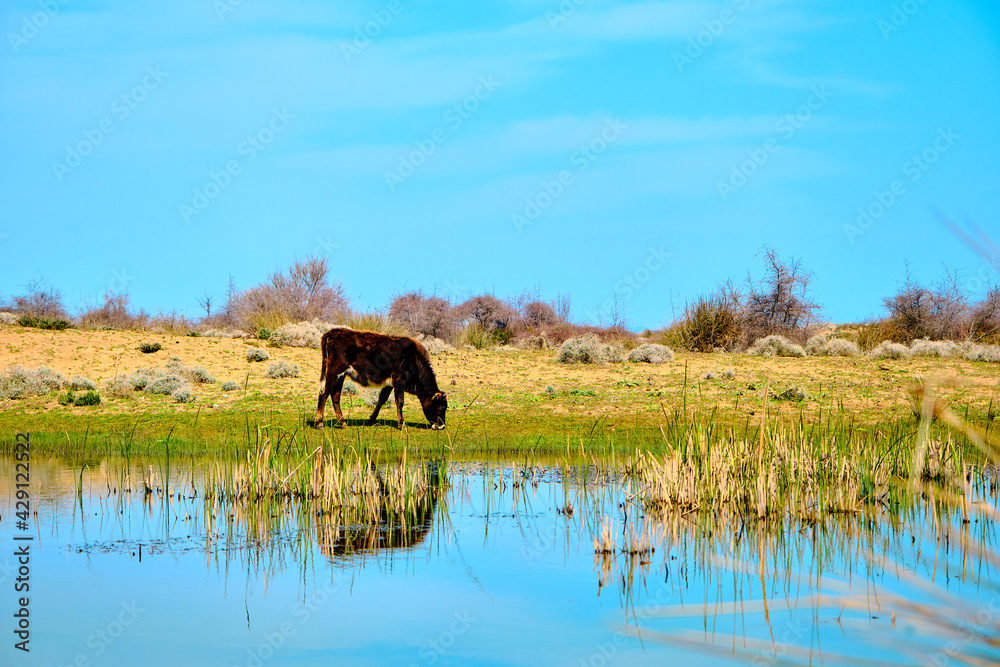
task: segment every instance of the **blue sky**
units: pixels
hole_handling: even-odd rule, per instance
[[[957,221],[971,220],[1000,237],[1000,7],[988,0],[753,0],[701,1],[509,0],[505,2],[181,0],[157,3],[68,0],[7,1],[0,10],[0,202],[0,297],[8,298],[39,276],[61,290],[71,310],[122,287],[144,309],[198,313],[197,298],[207,292],[222,300],[230,273],[239,287],[250,287],[302,256],[325,254],[356,309],[384,308],[395,293],[418,288],[457,300],[487,290],[502,297],[536,289],[547,299],[569,292],[575,321],[607,320],[612,300],[633,328],[663,326],[686,301],[757,268],[765,244],[814,271],[813,293],[830,321],[855,321],[875,314],[903,277],[905,263],[927,283],[956,268],[974,295],[998,272],[949,233],[933,214],[935,207]]]

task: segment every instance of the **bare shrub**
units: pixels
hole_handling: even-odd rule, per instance
[[[0,324],[8,325],[9,326],[16,325],[19,321],[20,318],[15,314],[10,312],[0,312]]]
[[[806,353],[803,347],[790,341],[785,337],[778,335],[770,335],[755,341],[747,351],[747,354],[758,356],[772,357],[776,356],[781,357],[805,357]]]
[[[653,343],[646,343],[634,349],[629,354],[627,359],[631,362],[639,362],[657,364],[661,364],[674,360],[674,352],[668,347]]]
[[[995,340],[1000,332],[1000,287],[990,285],[983,300],[971,307],[968,314],[966,328],[968,340],[975,343],[985,340]]]
[[[894,296],[883,300],[890,315],[889,319],[904,333],[906,342],[922,338],[933,340],[964,339],[967,331],[967,323],[968,299],[954,272],[947,272],[945,278],[929,288],[923,286],[914,280],[907,269],[906,280]]]
[[[508,304],[489,294],[472,297],[454,308],[456,320],[468,325],[478,324],[484,332],[492,337],[495,342],[502,344],[508,342],[512,336],[512,325],[516,316],[515,310]]]
[[[563,322],[553,306],[541,301],[532,301],[523,306],[521,310],[521,318],[525,326],[532,328],[539,328],[548,327]]]
[[[398,295],[392,299],[389,308],[389,317],[405,325],[411,334],[421,334],[441,339],[451,339],[457,331],[451,304],[445,299],[434,296],[425,296],[420,290]]]
[[[145,325],[149,330],[158,333],[163,333],[173,335],[186,335],[196,328],[193,322],[186,317],[175,312],[174,310],[168,313],[159,312],[156,316],[149,318]]]
[[[61,293],[41,279],[32,279],[26,287],[26,293],[20,296],[13,297],[14,309],[19,316],[28,316],[42,319],[63,320],[69,320],[69,316],[63,305]]]
[[[875,359],[908,359],[911,355],[910,349],[905,345],[898,343],[888,341],[884,341],[869,352],[868,357]]]
[[[763,279],[757,283],[747,276],[747,294],[741,294],[730,284],[724,293],[727,300],[740,306],[740,329],[745,340],[755,340],[774,333],[803,342],[820,306],[809,299],[809,285],[812,275],[802,267],[800,260],[793,258],[788,264],[781,260],[773,249],[765,248],[765,270]]]
[[[141,310],[137,313],[132,312],[129,306],[129,295],[107,292],[104,296],[104,304],[99,307],[92,308],[81,313],[78,319],[80,327],[86,329],[104,329],[125,330],[146,329],[149,320],[148,316]]]
[[[241,387],[238,383],[231,381],[227,381],[222,383],[220,387],[222,391],[226,392],[235,391],[239,390]]]
[[[326,258],[310,258],[294,263],[287,273],[274,272],[265,283],[241,292],[231,284],[223,319],[228,319],[230,325],[246,330],[255,331],[262,329],[274,330],[287,323],[333,318],[336,314],[346,310],[349,304],[340,283],[329,284],[329,265]]]

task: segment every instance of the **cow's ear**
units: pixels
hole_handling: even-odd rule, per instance
[[[438,401],[439,400],[443,399],[445,396],[445,394],[441,392],[438,392],[433,395],[432,400]]]

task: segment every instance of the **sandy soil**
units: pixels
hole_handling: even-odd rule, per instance
[[[839,402],[862,418],[909,411],[908,388],[924,377],[949,378],[963,385],[942,390],[957,402],[986,405],[997,388],[1000,365],[951,360],[878,361],[846,358],[765,359],[743,355],[683,353],[664,365],[634,364],[571,365],[556,363],[554,351],[462,350],[432,357],[441,388],[450,394],[452,405],[471,402],[497,411],[520,410],[580,415],[659,413],[661,402],[669,407],[679,404],[686,389],[689,405],[733,407],[738,400],[747,413],[759,405],[765,381],[774,393],[798,385],[810,395],[807,405],[839,406]],[[47,366],[68,378],[81,374],[102,386],[105,382],[141,367],[163,368],[171,357],[178,357],[187,366],[204,366],[221,382],[231,380],[248,387],[249,392],[307,403],[315,400],[321,355],[317,349],[266,346],[265,341],[181,336],[136,332],[66,330],[58,332],[0,325],[0,370],[14,363],[31,368]],[[108,398],[98,410],[138,412],[148,407],[190,409],[200,406],[223,408],[243,397],[243,392],[223,393],[217,384],[196,386],[199,402],[188,406],[172,404],[168,398],[140,394],[128,399]],[[279,380],[265,378],[268,365],[279,360],[300,366],[300,378]],[[53,399],[0,402],[0,408],[61,408]],[[246,362],[247,347],[265,347],[271,360],[261,363]],[[158,343],[164,347],[160,352],[145,355],[138,350],[140,343]],[[802,404],[783,402],[776,409],[799,410]],[[596,397],[574,394],[572,390],[596,392]],[[735,371],[734,378],[720,378],[723,370]],[[552,386],[557,398],[547,398],[546,388]],[[716,374],[715,379],[704,379],[709,372]]]

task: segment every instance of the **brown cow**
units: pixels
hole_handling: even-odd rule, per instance
[[[426,348],[416,340],[403,336],[391,336],[368,331],[358,331],[345,327],[335,327],[324,334],[321,340],[322,360],[320,388],[316,418],[316,428],[324,428],[324,408],[327,396],[331,396],[338,424],[346,425],[340,406],[340,395],[346,377],[362,386],[382,388],[377,403],[368,423],[373,424],[390,393],[394,391],[399,427],[403,427],[403,402],[405,392],[416,395],[433,430],[445,428],[446,396],[439,390]]]

